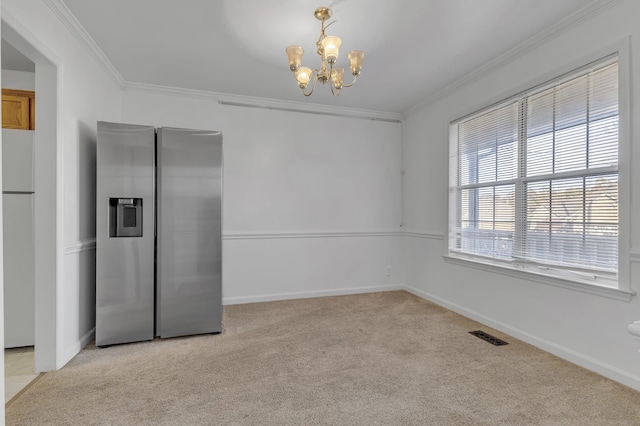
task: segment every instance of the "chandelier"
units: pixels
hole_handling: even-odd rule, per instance
[[[323,85],[330,81],[330,86],[332,94],[337,97],[343,87],[350,87],[356,82],[361,70],[365,52],[358,50],[348,52],[349,67],[354,79],[350,84],[344,84],[344,68],[333,68],[336,63],[341,42],[340,38],[336,36],[326,36],[325,29],[336,21],[331,22],[325,25],[325,21],[331,17],[332,13],[331,9],[325,6],[315,9],[314,16],[322,22],[321,32],[318,41],[316,42],[317,52],[321,59],[320,68],[311,69],[307,67],[301,66],[301,59],[304,51],[301,46],[293,45],[286,48],[290,69],[294,74],[296,80],[304,96],[310,96],[313,92],[317,81],[320,81]],[[312,81],[310,91],[305,91]]]

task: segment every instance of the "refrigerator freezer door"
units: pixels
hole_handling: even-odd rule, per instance
[[[96,345],[100,346],[154,339],[154,161],[155,127],[98,122],[97,158],[96,225]],[[110,203],[111,198],[124,199],[140,199],[142,204],[142,237],[110,237],[112,210]]]
[[[222,276],[222,134],[214,132],[167,128],[160,128],[158,132],[157,166],[158,182],[158,234],[157,255],[158,259],[156,325],[158,335],[164,338],[185,335],[222,332],[222,307],[221,298]]]
[[[34,192],[34,131],[2,129],[2,191],[29,192]]]
[[[34,194],[3,194],[4,270],[4,336],[5,348],[21,347],[34,345],[35,321],[35,257],[33,211]]]

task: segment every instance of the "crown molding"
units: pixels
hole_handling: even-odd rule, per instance
[[[283,111],[309,113],[343,117],[393,122],[401,122],[403,114],[371,110],[341,107],[327,105],[298,102],[231,94],[208,91],[132,82],[126,81],[124,87],[125,92],[140,92],[164,95],[185,97],[212,101],[227,106],[261,108]]]
[[[465,76],[440,90],[414,106],[409,108],[403,113],[403,117],[406,118],[419,111],[425,108],[436,101],[457,90],[474,82],[498,68],[540,47],[549,41],[569,31],[575,27],[591,19],[623,1],[624,0],[594,0],[586,6],[582,8],[543,31],[532,37],[503,54],[481,66]]]
[[[125,80],[103,52],[68,8],[61,0],[42,0],[54,13],[69,31],[74,38],[76,38],[81,45],[118,87],[122,90],[125,85]]]

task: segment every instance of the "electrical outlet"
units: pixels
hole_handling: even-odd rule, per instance
[[[386,275],[387,277],[391,277],[392,273],[392,269],[390,265],[387,265],[386,268]]]

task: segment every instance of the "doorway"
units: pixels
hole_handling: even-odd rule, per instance
[[[58,339],[61,337],[57,331],[58,319],[57,298],[59,277],[61,272],[58,233],[62,228],[58,205],[60,176],[57,127],[58,68],[44,46],[27,31],[20,32],[21,26],[10,16],[3,14],[1,24],[1,32],[2,40],[7,42],[21,54],[35,65],[35,91],[36,95],[35,112],[37,123],[34,133],[34,180],[35,184],[33,234],[35,251],[34,280],[34,373],[58,369]],[[4,240],[3,252],[7,247]]]
[[[35,96],[35,64],[2,38],[2,132],[2,188],[3,204],[4,310],[5,402],[9,401],[36,377],[34,358],[35,334],[35,274],[34,201],[35,193],[34,176]]]

